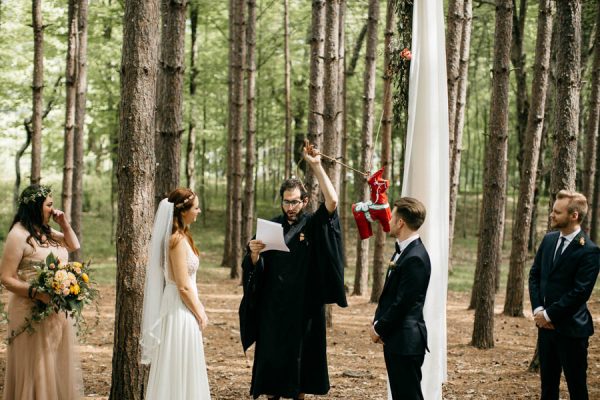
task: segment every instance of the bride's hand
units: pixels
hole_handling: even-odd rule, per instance
[[[203,332],[206,327],[207,327],[208,323],[208,318],[205,312],[203,311],[201,311],[199,320],[198,321],[200,327]]]

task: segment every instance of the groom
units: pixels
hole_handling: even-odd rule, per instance
[[[587,200],[581,193],[562,190],[557,195],[550,215],[551,227],[554,231],[546,234],[539,247],[529,277],[529,293],[535,321],[538,331],[538,339],[542,400],[558,400],[561,370],[564,372],[571,399],[584,400],[588,399],[587,383],[587,350],[590,337],[593,333],[593,321],[586,303],[591,294],[599,272],[600,258],[600,250],[581,229],[580,225],[588,210]]]
[[[431,272],[431,266],[429,256],[417,232],[425,220],[426,214],[425,206],[418,200],[410,197],[403,197],[394,203],[390,225],[390,235],[396,238],[396,251],[390,263],[384,286],[370,331],[372,342],[383,344],[384,356],[393,400],[424,400],[420,384],[422,376],[421,368],[427,348],[427,332],[423,315],[423,308]]]

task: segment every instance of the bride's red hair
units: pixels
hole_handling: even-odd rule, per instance
[[[191,247],[196,255],[199,255],[199,251],[195,245],[188,226],[185,225],[183,221],[182,213],[193,207],[194,201],[196,195],[190,188],[177,188],[168,194],[168,201],[174,204],[172,234],[179,234],[186,237]],[[174,247],[179,241],[176,237],[175,240],[171,240],[171,247]]]

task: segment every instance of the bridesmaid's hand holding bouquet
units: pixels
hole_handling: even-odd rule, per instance
[[[31,312],[31,316],[25,320],[25,324],[19,329],[10,333],[9,344],[17,336],[26,331],[31,334],[35,331],[35,324],[40,322],[52,314],[64,312],[66,316],[72,318],[79,331],[84,320],[82,314],[84,306],[92,302],[99,292],[92,285],[89,278],[90,262],[84,264],[77,262],[64,262],[50,253],[45,261],[35,266],[36,274],[31,283],[29,290],[29,297],[33,299],[42,297],[45,301],[35,300]]]

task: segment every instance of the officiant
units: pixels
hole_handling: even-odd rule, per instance
[[[305,212],[308,201],[308,194],[300,179],[286,179],[280,187],[281,208],[282,214],[271,220],[282,225],[286,244],[290,251],[286,252],[273,250],[261,252],[265,247],[264,243],[255,239],[250,241],[242,264],[244,295],[239,309],[241,338],[244,351],[256,342],[250,394],[255,398],[264,395],[272,399],[286,398],[303,399],[305,394],[325,395],[330,389],[327,365],[326,350],[325,304],[337,303],[340,307],[347,307],[344,289],[343,269],[343,245],[337,208],[338,198],[332,183],[322,167],[320,153],[308,143],[304,150],[304,157],[318,181],[325,200],[313,214]]]

